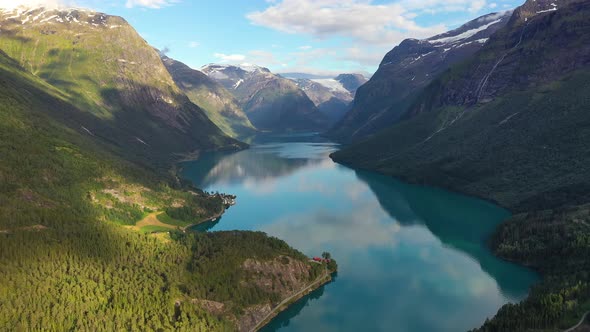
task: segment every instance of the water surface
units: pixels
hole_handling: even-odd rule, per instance
[[[229,209],[220,221],[201,226],[200,230],[259,230],[280,238],[311,257],[328,250],[338,260],[339,272],[335,281],[315,291],[275,318],[263,331],[465,331],[479,326],[505,303],[519,301],[525,297],[531,284],[536,281],[536,275],[529,270],[495,258],[485,246],[485,241],[497,225],[509,215],[507,211],[483,201],[437,189],[410,185],[373,173],[353,170],[334,163],[327,156],[339,146],[311,135],[258,138],[249,150],[236,153],[221,153],[206,155],[198,161],[184,164],[184,176],[205,190],[237,194],[237,205]]]

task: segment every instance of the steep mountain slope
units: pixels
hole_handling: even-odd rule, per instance
[[[363,75],[359,74],[339,74],[334,80],[338,81],[345,89],[352,93],[354,97],[358,88],[364,84],[368,81]]]
[[[518,214],[501,226],[491,244],[496,253],[504,258],[526,264],[542,272],[545,278],[524,303],[503,307],[495,318],[483,326],[482,331],[521,331],[562,329],[572,325],[590,305],[590,287],[587,276],[590,269],[590,231],[587,205],[590,201],[590,178],[587,166],[590,162],[590,112],[590,3],[586,1],[550,1],[530,0],[515,11],[506,27],[494,34],[481,50],[465,62],[452,67],[429,85],[398,123],[366,141],[333,155],[335,160],[403,178],[410,181],[440,186],[495,201]]]
[[[214,123],[227,134],[233,137],[237,137],[241,135],[248,135],[254,133],[255,129],[246,116],[231,93],[220,84],[210,78],[201,71],[195,70],[180,62],[162,55],[163,62],[178,86],[189,98],[194,103],[203,109]]]
[[[324,115],[329,119],[332,124],[341,119],[350,109],[349,105],[354,98],[358,88],[368,80],[359,74],[342,74],[332,79],[320,78],[291,78],[307,95]]]
[[[123,18],[79,9],[53,10],[43,8],[21,9],[3,10],[0,14],[0,48],[29,71],[62,91],[68,101],[85,111],[67,115],[68,119],[96,135],[104,138],[124,151],[135,154],[145,160],[155,156],[159,159],[166,159],[176,155],[201,150],[241,146],[237,142],[225,136],[206,116],[198,107],[191,103],[173,81],[157,54]]]
[[[329,132],[329,136],[345,142],[358,141],[381,130],[395,123],[411,104],[418,94],[441,73],[452,65],[468,58],[481,48],[495,31],[505,26],[511,16],[510,12],[489,14],[469,22],[457,29],[425,40],[408,39],[403,41],[385,56],[376,72],[371,79],[358,90],[351,110],[342,121]]]
[[[220,83],[234,95],[252,123],[257,129],[275,131],[290,130],[301,131],[326,129],[327,121],[310,99],[294,82],[275,74],[271,73],[268,69],[252,65],[235,66],[210,64],[200,70]]]
[[[529,1],[515,12],[508,27],[495,34],[476,56],[446,72],[428,87],[404,116],[404,120],[367,141],[335,154],[335,158],[377,168],[387,173],[404,175],[417,181],[421,179],[472,194],[489,198],[515,210],[528,199],[540,198],[542,194],[587,179],[583,168],[578,168],[575,163],[586,155],[584,140],[573,139],[585,135],[587,74],[590,69],[590,24],[587,19],[590,12],[590,4],[582,1],[561,2],[559,10],[543,12],[542,1]],[[532,2],[540,8],[527,15],[524,9]]]
[[[193,218],[190,222],[199,222],[219,213],[224,208],[219,196],[210,196],[194,188],[181,186],[175,181],[129,162],[130,155],[110,153],[111,144],[67,117],[83,112],[69,102],[69,96],[27,71],[0,50],[0,208],[0,326],[7,331],[47,330],[62,331],[170,330],[219,331],[235,330],[256,320],[261,308],[270,308],[292,291],[323,273],[322,267],[309,263],[307,258],[281,241],[261,233],[243,232],[226,232],[197,235],[166,229],[166,233],[148,234],[158,229],[148,226],[135,230],[137,222],[155,211],[188,210],[197,212],[202,218]],[[221,305],[222,311],[210,310],[210,303]],[[251,280],[264,280],[267,284],[258,283]]]

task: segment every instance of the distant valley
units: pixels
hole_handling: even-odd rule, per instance
[[[239,66],[210,64],[205,66],[200,70],[212,79],[217,81],[232,93],[254,126],[260,130],[275,131],[287,130],[300,131],[318,131],[325,130],[329,125],[328,120],[318,109],[306,94],[292,81],[272,73],[268,69],[254,65],[245,65]]]

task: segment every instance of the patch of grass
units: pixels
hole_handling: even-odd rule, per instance
[[[172,230],[169,228],[163,227],[161,226],[150,225],[142,227],[141,227],[140,231],[143,233],[156,233],[169,232]]]
[[[156,218],[163,223],[175,226],[182,227],[186,227],[194,223],[178,220],[171,217],[166,213],[165,212],[160,214]]]

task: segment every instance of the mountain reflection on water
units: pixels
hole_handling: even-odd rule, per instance
[[[410,185],[374,173],[353,170],[334,163],[327,157],[339,146],[312,135],[263,138],[254,142],[251,149],[237,153],[208,155],[198,161],[184,164],[184,176],[206,190],[237,194],[237,205],[230,208],[218,224],[205,226],[204,230],[261,230],[283,239],[309,256],[328,250],[339,261],[339,279],[290,308],[273,320],[265,330],[298,331],[318,330],[327,331],[450,331],[467,330],[478,326],[491,316],[505,303],[522,299],[537,276],[529,270],[497,259],[486,249],[485,242],[498,223],[509,215],[506,211],[486,202],[437,189]]]

